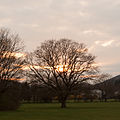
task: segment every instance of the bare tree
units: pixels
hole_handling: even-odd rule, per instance
[[[66,39],[61,39],[57,41],[55,40],[50,40],[46,41],[39,46],[30,56],[28,60],[28,61],[30,65],[31,72],[29,73],[30,77],[34,78],[33,80],[40,83],[40,84],[44,84],[49,88],[55,92],[56,92],[57,95],[62,108],[66,107],[66,101],[69,95],[75,87],[82,83],[87,81],[96,76],[97,75],[95,75],[97,71],[96,66],[94,66],[94,64],[95,56],[92,55],[88,53],[88,50],[84,44],[82,43],[73,42],[73,41]]]
[[[21,41],[19,37],[18,36],[18,35],[13,34],[12,35],[8,29],[0,29],[0,93],[3,93],[9,86],[8,82],[6,81],[11,80],[20,80],[23,76],[20,74],[23,72],[22,68],[25,63],[24,57],[22,56],[25,56],[21,53],[23,49],[23,46]]]

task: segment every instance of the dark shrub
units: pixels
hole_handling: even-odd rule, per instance
[[[15,81],[8,81],[4,80],[6,81],[0,81],[1,84],[3,85],[5,82],[6,87],[4,87],[4,88],[0,90],[0,110],[15,110],[20,106],[20,102],[21,98],[20,100],[21,88],[21,84]]]

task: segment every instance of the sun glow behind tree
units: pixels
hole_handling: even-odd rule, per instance
[[[10,32],[10,31],[6,29],[1,29],[0,32],[0,80],[19,80],[23,77],[22,75],[23,69],[22,71],[22,66],[26,65],[25,64],[25,58],[26,54],[23,51],[23,46],[21,41],[19,37],[17,36],[19,35],[15,35],[11,33]]]
[[[98,76],[96,74],[98,71],[97,67],[95,64],[95,56],[92,55],[88,53],[88,49],[86,47],[83,43],[77,43],[73,41],[66,39],[61,39],[57,41],[53,40],[50,40],[46,41],[39,46],[34,52],[29,55],[28,59],[28,63],[30,71],[27,72],[29,72],[28,75],[31,80],[36,82],[40,84],[45,84],[48,88],[53,90],[54,91],[55,91],[58,96],[62,108],[66,107],[65,106],[66,100],[69,95],[74,88],[79,86],[82,82],[88,82],[89,80],[94,78]]]

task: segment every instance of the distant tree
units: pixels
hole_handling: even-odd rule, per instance
[[[58,97],[60,104],[61,102],[61,107],[64,108],[66,107],[66,101],[68,97],[72,91],[76,87],[80,84],[94,78],[97,71],[97,69],[95,65],[94,66],[95,60],[95,56],[92,55],[88,53],[88,50],[84,44],[82,43],[73,42],[73,41],[66,39],[61,39],[57,41],[55,40],[50,40],[46,41],[39,46],[29,57],[28,62],[30,65],[31,72],[29,74],[30,78],[32,75],[35,81],[45,85],[50,89],[56,93]]]
[[[25,82],[21,82],[21,100],[26,102],[30,102],[31,100],[32,95],[31,88],[29,84],[30,83]]]
[[[56,96],[54,92],[49,89],[47,85],[46,87],[46,85],[41,83],[38,81],[36,81],[36,78],[31,75],[30,76],[29,75],[30,79],[27,78],[27,82],[24,84],[23,82],[23,88],[22,92],[23,90],[22,94],[23,92],[22,96],[27,96],[22,98],[24,98],[24,100],[29,101],[26,99],[28,95],[29,97],[30,95],[30,101],[36,103],[42,102],[47,103],[52,102],[52,99]],[[29,90],[28,88],[29,86]]]
[[[0,29],[0,97],[3,96],[4,93],[10,89],[11,84],[12,83],[7,81],[12,80],[19,80],[23,77],[22,74],[23,71],[22,68],[25,63],[25,61],[24,57],[22,57],[23,55],[21,53],[23,49],[23,47],[21,43],[20,38],[19,39],[18,35],[11,34],[9,30],[7,29]],[[2,99],[1,97],[0,99]]]
[[[30,99],[34,102],[38,102],[47,103],[52,102],[53,95],[51,91],[48,89],[48,87],[40,85],[36,85],[38,84],[34,85],[36,84],[32,85],[31,86],[31,91],[32,99]]]
[[[100,91],[101,89],[101,97],[102,101],[105,100],[103,101],[107,102],[107,99],[111,97],[112,95],[113,97],[114,91],[114,86],[112,82],[108,80],[111,78],[111,75],[106,73],[107,74],[101,74],[98,78],[96,82],[97,82],[95,86],[95,88],[99,89]]]
[[[92,89],[93,91],[93,86],[90,84],[83,84],[82,89],[82,98],[85,102],[89,100],[91,101],[89,102],[93,102],[94,98],[95,100],[95,94],[94,96]]]
[[[115,92],[114,93],[114,99],[115,99],[120,102],[120,83],[118,83],[114,85]]]
[[[74,98],[75,101],[84,100],[85,102],[89,100],[92,101],[93,101],[93,98],[91,90],[93,89],[91,84],[87,83],[83,83],[85,82],[81,83],[78,87],[77,86],[75,90],[73,90]]]

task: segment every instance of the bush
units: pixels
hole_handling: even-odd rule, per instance
[[[7,86],[3,91],[1,90],[3,92],[0,92],[0,110],[15,110],[20,106],[20,102],[21,98],[20,97],[21,91],[21,87],[20,83],[13,81],[7,81]]]

